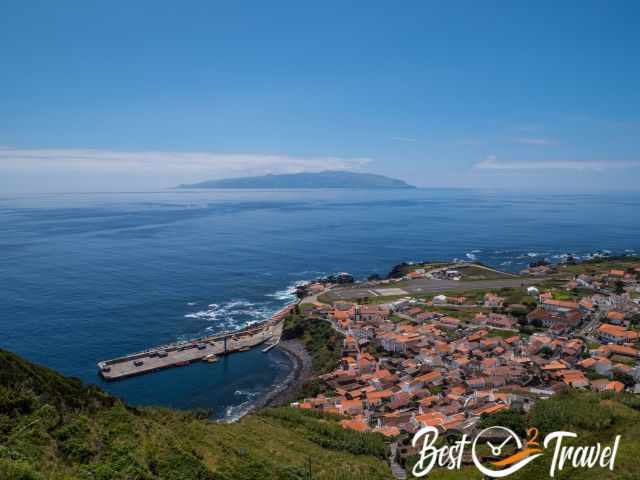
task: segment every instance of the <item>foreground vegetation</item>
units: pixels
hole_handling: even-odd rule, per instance
[[[0,480],[80,479],[185,480],[305,479],[388,479],[389,471],[384,461],[385,446],[380,436],[343,430],[335,418],[286,408],[267,409],[256,415],[251,415],[234,424],[219,424],[190,413],[157,408],[133,408],[95,387],[89,387],[44,368],[33,365],[8,352],[0,350]]]

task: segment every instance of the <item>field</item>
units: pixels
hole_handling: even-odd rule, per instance
[[[566,276],[585,274],[594,274],[605,273],[612,269],[626,270],[626,269],[640,266],[640,257],[636,256],[630,256],[626,257],[615,257],[590,260],[578,263],[574,265],[564,265],[559,268],[559,275]]]

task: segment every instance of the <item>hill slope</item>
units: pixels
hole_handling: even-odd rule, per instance
[[[336,418],[285,408],[268,409],[233,424],[220,424],[200,418],[195,414],[157,408],[132,408],[96,387],[88,387],[79,382],[28,362],[11,353],[0,350],[0,479],[146,479],[195,480],[306,479],[311,474],[313,479],[387,479],[390,472],[385,462],[386,448],[381,436],[345,431],[339,426]]]
[[[362,189],[402,189],[415,188],[404,181],[374,174],[339,171],[324,171],[326,172],[288,174],[233,178],[206,181],[188,185],[181,185],[176,188],[195,188],[212,189],[221,188],[248,189],[304,189],[327,188]]]

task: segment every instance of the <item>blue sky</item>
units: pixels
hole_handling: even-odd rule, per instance
[[[0,192],[156,189],[191,181],[239,175],[329,169],[351,169],[386,174],[421,186],[575,190],[638,189],[640,174],[640,28],[640,3],[632,1],[558,1],[283,2],[141,1],[129,2],[4,0],[0,6]]]

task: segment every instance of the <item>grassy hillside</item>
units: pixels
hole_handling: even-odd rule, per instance
[[[287,316],[282,337],[285,340],[296,339],[302,341],[312,360],[312,367],[315,374],[321,374],[331,371],[336,368],[342,356],[343,336],[331,327],[329,323],[320,319],[306,316],[304,313],[292,313]]]
[[[336,418],[282,408],[264,410],[258,415],[252,415],[235,424],[218,424],[188,413],[156,408],[132,408],[95,387],[86,387],[79,382],[25,361],[13,354],[0,350],[0,479],[149,479],[192,480],[297,479],[387,479],[390,472],[384,461],[385,447],[381,436],[345,431],[339,426]]]

